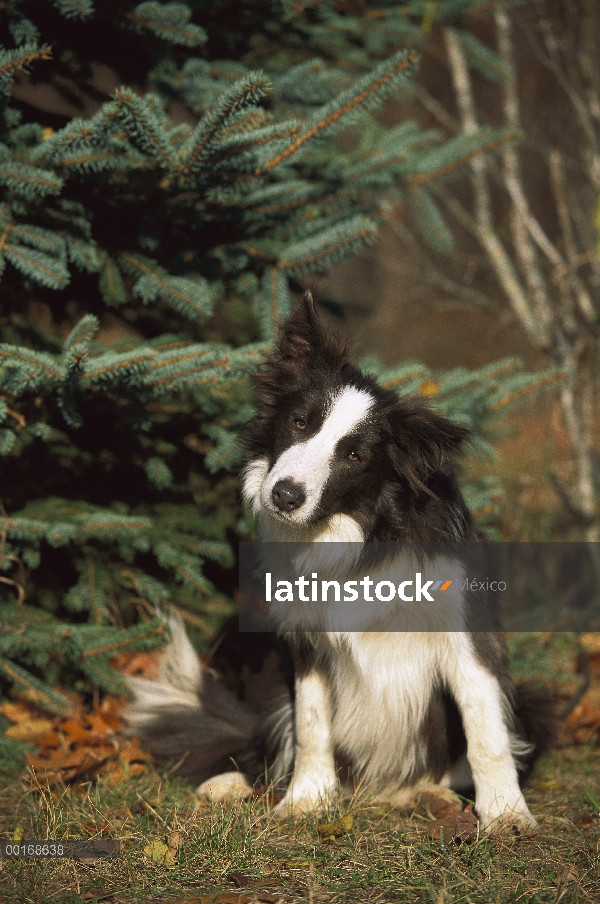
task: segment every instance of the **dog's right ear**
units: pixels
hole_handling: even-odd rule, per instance
[[[303,294],[294,313],[288,318],[281,328],[275,352],[275,360],[282,364],[298,368],[302,368],[318,363],[324,363],[340,367],[347,359],[347,347],[328,332],[320,320],[311,290],[307,289]]]

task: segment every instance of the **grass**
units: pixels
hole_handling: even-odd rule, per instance
[[[52,793],[38,793],[5,773],[0,784],[0,835],[7,840],[20,825],[25,839],[114,838],[122,841],[122,858],[81,863],[73,860],[0,861],[0,902],[28,902],[146,904],[192,900],[196,904],[221,900],[222,904],[321,902],[422,902],[426,904],[485,904],[598,901],[600,897],[600,824],[596,805],[600,797],[598,750],[588,745],[555,751],[540,763],[526,793],[529,806],[540,822],[540,834],[522,837],[483,837],[475,843],[459,846],[432,841],[427,834],[428,819],[418,814],[400,814],[385,807],[349,802],[354,818],[352,831],[331,842],[321,842],[315,817],[287,821],[275,819],[264,799],[225,806],[198,802],[187,784],[153,770],[114,789],[102,782]],[[170,842],[176,854],[171,868],[150,861],[144,851],[150,841]],[[348,810],[324,814],[329,822]]]

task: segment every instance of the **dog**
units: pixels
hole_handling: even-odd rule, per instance
[[[269,780],[287,786],[275,814],[307,813],[326,805],[341,791],[335,757],[344,759],[351,777],[378,800],[405,807],[422,791],[475,793],[475,808],[483,830],[531,830],[536,826],[520,787],[536,759],[552,741],[553,707],[547,695],[526,684],[515,687],[509,675],[507,649],[498,625],[484,632],[469,627],[469,611],[480,602],[459,591],[460,581],[454,581],[454,606],[464,615],[464,630],[402,630],[387,611],[360,606],[358,625],[346,631],[325,618],[317,631],[307,618],[307,606],[272,605],[272,614],[294,653],[294,679],[292,693],[281,679],[272,681],[267,691],[243,701],[229,691],[210,668],[202,667],[180,621],[171,618],[171,637],[157,682],[129,679],[134,698],[129,708],[129,722],[142,741],[161,759],[178,759],[181,774],[200,782],[199,793],[214,799],[249,796],[254,780],[265,773],[265,756],[270,763]],[[455,461],[469,439],[469,430],[437,414],[420,397],[400,397],[352,365],[346,345],[324,328],[308,290],[281,329],[274,353],[255,379],[259,406],[244,435],[243,495],[257,518],[262,540],[318,549],[388,548],[390,544],[457,544],[476,548],[480,537],[458,486]],[[406,560],[373,566],[403,571]],[[442,574],[445,560],[428,562]],[[267,669],[275,676],[278,668],[271,658]],[[307,570],[316,567],[309,554],[304,563]],[[346,572],[356,573],[357,561],[347,564]]]

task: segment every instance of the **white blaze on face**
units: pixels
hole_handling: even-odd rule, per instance
[[[368,392],[352,387],[347,387],[334,398],[331,408],[320,430],[307,441],[296,443],[283,452],[262,484],[260,502],[265,509],[281,516],[272,499],[272,490],[279,480],[288,480],[303,487],[307,499],[300,508],[285,516],[288,521],[302,524],[311,517],[318,505],[329,476],[336,446],[341,439],[347,435],[363,421],[376,401]]]

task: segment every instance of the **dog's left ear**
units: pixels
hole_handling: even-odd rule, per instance
[[[389,450],[391,461],[398,474],[405,477],[413,490],[430,492],[425,485],[427,478],[442,467],[447,460],[458,454],[471,435],[469,430],[434,412],[418,399],[407,398],[400,400],[389,412],[387,418],[392,441]]]
[[[312,292],[307,289],[302,296],[296,309],[281,328],[275,354],[279,362],[297,368],[304,367],[310,363],[316,363],[321,360],[334,366],[342,364],[347,358],[346,347],[324,327],[318,314]]]

